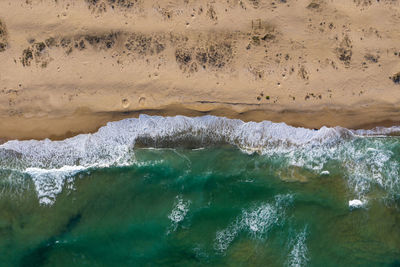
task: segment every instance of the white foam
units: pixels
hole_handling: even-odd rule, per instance
[[[350,130],[355,134],[361,136],[386,136],[392,134],[399,134],[400,132],[400,126],[394,126],[390,127],[377,127],[373,129],[363,130],[365,129],[354,130]]]
[[[307,234],[307,228],[305,227],[301,232],[297,234],[295,238],[290,242],[291,249],[289,253],[287,262],[287,266],[293,267],[297,267],[306,266],[308,261],[309,261],[308,254],[308,250],[306,242]]]
[[[276,224],[278,222],[278,218],[277,209],[271,205],[267,204],[264,204],[252,210],[248,211],[244,210],[242,216],[242,224],[246,227],[253,237],[258,238],[262,238],[263,235],[268,232],[272,225]]]
[[[79,166],[85,168],[92,166],[102,167],[134,164],[135,160],[133,150],[137,141],[146,138],[151,140],[155,145],[162,144],[166,140],[176,140],[178,145],[181,140],[192,139],[197,141],[201,148],[211,140],[217,142],[223,141],[238,147],[243,151],[249,153],[257,152],[270,157],[279,157],[285,160],[287,165],[298,166],[317,172],[322,172],[327,162],[333,160],[342,164],[347,174],[349,185],[358,197],[364,196],[370,190],[371,185],[375,184],[390,192],[399,192],[400,188],[399,169],[399,162],[378,138],[372,139],[357,137],[392,133],[398,131],[400,127],[382,128],[371,130],[349,130],[339,127],[333,128],[323,127],[318,130],[292,127],[282,123],[276,123],[265,121],[257,123],[212,116],[207,116],[191,118],[182,116],[166,117],[141,115],[139,118],[129,119],[109,123],[105,126],[100,128],[97,133],[80,135],[61,141],[52,141],[48,140],[10,141],[0,145],[0,168],[17,170],[23,172],[30,168],[51,169],[61,169],[65,166]],[[43,190],[51,190],[59,193],[59,187],[63,185],[61,172],[48,173],[35,176],[38,194],[43,195]],[[54,184],[49,187],[45,184]]]
[[[177,196],[176,198],[176,202],[173,209],[172,208],[171,214],[167,217],[171,220],[172,224],[172,231],[176,230],[180,222],[182,222],[187,214],[188,213],[191,202],[190,200],[185,201],[181,196]]]
[[[214,248],[220,253],[224,253],[239,234],[241,232],[247,232],[251,238],[262,240],[266,239],[269,231],[275,226],[279,225],[279,223],[283,218],[285,213],[285,209],[292,201],[292,195],[276,195],[274,203],[262,203],[252,208],[242,210],[242,213],[230,224],[225,229],[218,231],[217,230]]]
[[[349,201],[349,207],[351,210],[356,209],[363,208],[366,204],[367,203],[366,200],[365,200],[354,199]]]
[[[66,178],[70,177],[87,168],[80,166],[64,166],[58,169],[49,169],[31,168],[27,168],[25,172],[31,176],[35,186],[40,204],[46,205],[50,205],[54,203],[57,195],[61,192],[65,182]]]
[[[182,116],[170,117],[154,117],[142,115],[137,119],[126,119],[121,121],[109,123],[94,134],[81,135],[61,141],[51,141],[47,139],[40,141],[33,140],[27,141],[10,141],[0,145],[0,149],[17,152],[24,159],[20,164],[32,167],[59,168],[66,165],[70,166],[79,165],[102,164],[106,165],[123,163],[129,161],[129,153],[133,148],[137,139],[143,137],[151,138],[156,141],[171,138],[197,137],[201,139],[223,140],[249,151],[265,151],[279,144],[283,147],[318,142],[332,141],[332,136],[341,137],[340,130],[324,127],[317,131],[303,128],[295,128],[282,123],[274,123],[267,121],[258,123],[252,122],[245,123],[239,120],[232,120],[220,117],[208,116],[191,118]]]

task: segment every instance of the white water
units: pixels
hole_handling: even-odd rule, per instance
[[[290,245],[290,252],[288,256],[287,265],[288,266],[293,267],[297,267],[306,266],[308,261],[309,261],[308,254],[308,250],[306,242],[307,236],[307,228],[305,227],[302,231],[297,234],[293,240],[291,240]]]
[[[168,232],[175,231],[178,227],[180,222],[182,222],[185,218],[186,214],[188,213],[191,202],[190,200],[187,201],[183,200],[181,196],[177,196],[176,198],[176,202],[173,209],[172,208],[171,214],[167,217],[170,219],[172,223],[171,228]]]
[[[367,201],[365,200],[354,199],[349,201],[349,207],[352,211],[353,209],[357,209],[361,208],[366,206],[365,205],[367,204]]]
[[[274,203],[262,203],[249,209],[242,210],[242,213],[231,223],[224,229],[221,230],[216,233],[215,244],[214,246],[217,251],[221,253],[225,252],[240,233],[247,233],[250,237],[261,241],[267,239],[268,234],[271,229],[279,225],[285,217],[285,210],[287,206],[291,204],[293,200],[293,196],[289,195],[276,195]]]
[[[58,194],[61,193],[63,187],[66,179],[86,169],[82,166],[64,166],[58,169],[51,169],[31,168],[27,168],[26,171],[32,178],[33,182],[34,182],[40,204],[49,205],[54,203]]]
[[[269,157],[278,157],[288,165],[302,167],[326,175],[330,175],[324,168],[328,161],[337,161],[341,163],[350,187],[354,192],[356,198],[363,198],[374,184],[390,192],[400,192],[399,161],[381,138],[364,138],[363,136],[381,135],[399,132],[400,127],[380,128],[373,130],[360,130],[354,131],[338,127],[334,128],[323,127],[318,130],[292,127],[282,123],[274,123],[267,121],[257,123],[212,116],[190,118],[182,116],[166,117],[142,115],[137,118],[108,123],[96,133],[79,135],[62,141],[41,140],[19,141],[10,141],[0,145],[0,169],[16,170],[31,175],[41,204],[52,204],[56,196],[62,189],[67,178],[87,168],[127,165],[135,163],[134,148],[137,141],[150,139],[153,146],[176,146],[185,141],[195,142],[199,147],[215,142],[225,142],[236,146],[246,153],[256,152]]]

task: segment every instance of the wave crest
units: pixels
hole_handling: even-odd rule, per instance
[[[285,124],[266,121],[257,123],[212,116],[196,117],[192,118],[183,116],[167,117],[142,115],[138,118],[128,119],[109,123],[92,134],[83,134],[60,141],[44,140],[10,141],[0,145],[0,169],[5,169],[28,173],[33,177],[39,196],[42,189],[49,191],[48,182],[54,185],[48,199],[53,199],[64,183],[63,181],[69,176],[67,169],[101,167],[127,165],[135,163],[134,148],[139,146],[162,147],[186,147],[195,148],[218,144],[230,144],[236,146],[246,153],[256,152],[269,157],[279,157],[288,165],[303,167],[320,173],[331,160],[340,162],[346,173],[350,186],[360,199],[374,183],[394,194],[400,194],[399,163],[391,151],[398,143],[387,144],[378,138],[363,138],[369,136],[395,133],[399,131],[400,127],[380,128],[373,130],[350,130],[339,127],[332,128],[324,127],[318,130],[292,127]],[[33,169],[45,170],[32,172]],[[47,199],[44,203],[50,203]]]

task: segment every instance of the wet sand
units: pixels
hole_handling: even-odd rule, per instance
[[[196,109],[196,107],[187,107],[180,105],[176,105],[158,109],[151,109],[125,112],[92,112],[89,110],[79,110],[69,116],[52,116],[25,118],[26,117],[17,117],[5,118],[0,121],[0,127],[2,134],[0,142],[8,140],[17,139],[23,140],[28,139],[42,139],[49,138],[53,140],[60,140],[80,134],[96,132],[100,127],[105,125],[109,122],[129,118],[137,117],[141,114],[164,116],[173,116],[177,115],[194,116],[214,115],[240,119],[244,121],[256,121],[269,120],[275,122],[284,122],[292,126],[318,129],[323,126],[328,126],[332,127],[339,126],[354,129],[371,129],[380,126],[389,127],[395,125],[400,125],[400,115],[397,109],[386,106],[370,106],[363,109],[336,109],[324,108],[312,110],[271,110],[261,107],[259,109],[247,110],[240,112],[234,110],[227,107],[225,108],[221,107],[205,111],[203,105]]]

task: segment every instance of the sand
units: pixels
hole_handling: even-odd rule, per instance
[[[137,116],[142,113],[154,115],[179,115],[196,116],[210,114],[255,121],[268,120],[306,127],[337,126],[352,128],[364,128],[400,124],[400,3],[396,0],[369,1],[365,0],[242,0],[209,1],[179,0],[166,1],[146,0],[1,0],[0,6],[0,139],[60,139],[80,133],[93,132],[108,121]]]

